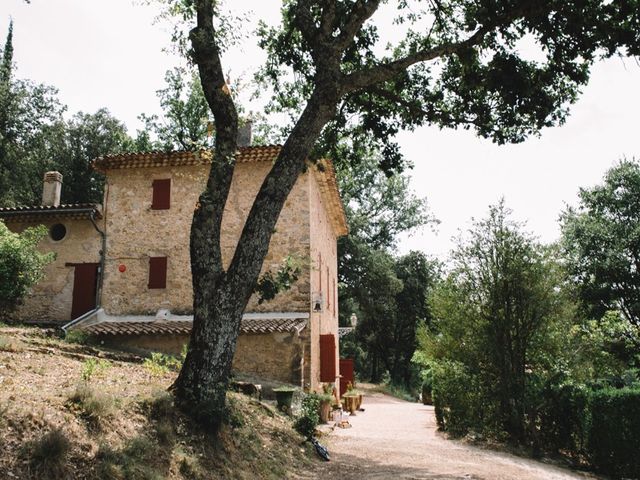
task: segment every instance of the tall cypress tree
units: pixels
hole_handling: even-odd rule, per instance
[[[10,81],[12,72],[13,50],[12,39],[13,41],[13,22],[11,19],[9,26],[8,32],[4,47],[2,51],[2,62],[0,66],[0,83],[4,84],[8,84]]]
[[[12,71],[13,49],[12,41],[13,39],[13,21],[11,20],[9,25],[9,29],[2,53],[2,62],[0,65],[0,189],[6,192],[8,185],[7,145],[8,129],[9,107],[11,95],[11,77]]]

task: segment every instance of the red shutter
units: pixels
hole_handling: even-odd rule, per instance
[[[159,179],[153,181],[153,193],[152,204],[151,208],[155,210],[170,209],[170,203],[171,179]]]
[[[162,289],[166,288],[167,264],[167,257],[149,257],[149,278],[148,289]]]
[[[320,335],[320,382],[334,382],[336,377],[336,351],[335,336],[332,334],[327,334],[323,335]]]

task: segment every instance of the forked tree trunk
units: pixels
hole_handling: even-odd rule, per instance
[[[179,404],[192,415],[211,426],[218,426],[225,412],[225,397],[242,315],[258,279],[278,217],[287,197],[299,176],[306,169],[306,160],[324,125],[333,117],[339,97],[337,82],[323,81],[324,89],[317,88],[311,96],[306,107],[262,185],[249,213],[229,268],[224,271],[221,253],[220,237],[224,207],[226,203],[234,170],[237,145],[237,114],[223,75],[211,19],[213,14],[210,1],[201,1],[198,11],[198,25],[190,35],[204,93],[216,121],[215,153],[205,190],[201,195],[193,217],[190,240],[194,321],[188,350],[183,367],[172,388]]]

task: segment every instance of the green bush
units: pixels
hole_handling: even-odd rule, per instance
[[[596,469],[611,475],[635,478],[640,478],[640,388],[623,388],[621,389],[605,389],[593,392],[591,396],[591,420],[589,430],[588,450],[591,463]]]
[[[301,415],[296,420],[294,424],[295,429],[306,438],[310,438],[315,434],[315,429],[320,422],[319,411],[321,400],[320,396],[314,393],[306,394],[302,401],[302,408]]]
[[[84,382],[90,382],[94,375],[96,375],[102,371],[107,369],[111,367],[111,363],[107,360],[103,359],[90,358],[83,362],[81,375]]]
[[[154,375],[163,375],[172,371],[177,372],[181,369],[184,358],[178,357],[157,352],[153,352],[150,357],[145,359],[143,366],[149,370]]]
[[[577,453],[582,453],[586,447],[588,425],[590,413],[590,391],[586,386],[566,383],[560,385],[554,384],[546,384],[539,393],[540,402],[534,427],[539,437],[532,440],[540,447],[550,451],[558,451],[562,450]]]
[[[38,251],[37,246],[41,239],[47,235],[47,229],[43,226],[28,228],[19,234],[10,231],[0,219],[0,312],[13,310],[20,302],[28,292],[43,276],[45,266],[56,258],[53,253],[44,254]]]
[[[444,361],[433,364],[432,393],[436,419],[440,429],[457,436],[464,435],[470,431],[483,431],[489,429],[491,416],[486,414],[496,410],[490,400],[484,392],[484,388],[477,379],[463,364],[453,361]]]
[[[79,344],[84,345],[89,343],[89,335],[82,330],[75,329],[67,332],[65,334],[64,340],[68,343]]]
[[[424,405],[431,405],[433,402],[432,396],[433,394],[433,374],[431,369],[427,369],[423,374],[423,380],[421,388],[421,400]]]

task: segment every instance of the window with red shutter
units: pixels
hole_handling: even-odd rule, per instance
[[[167,266],[167,257],[149,257],[149,278],[148,289],[162,289],[166,288]]]
[[[327,334],[323,335],[320,335],[320,382],[334,382],[336,378],[336,349],[335,336],[332,334]]]
[[[170,201],[171,183],[171,179],[157,179],[152,182],[153,190],[152,204],[151,207],[152,209],[157,210],[170,209]]]

